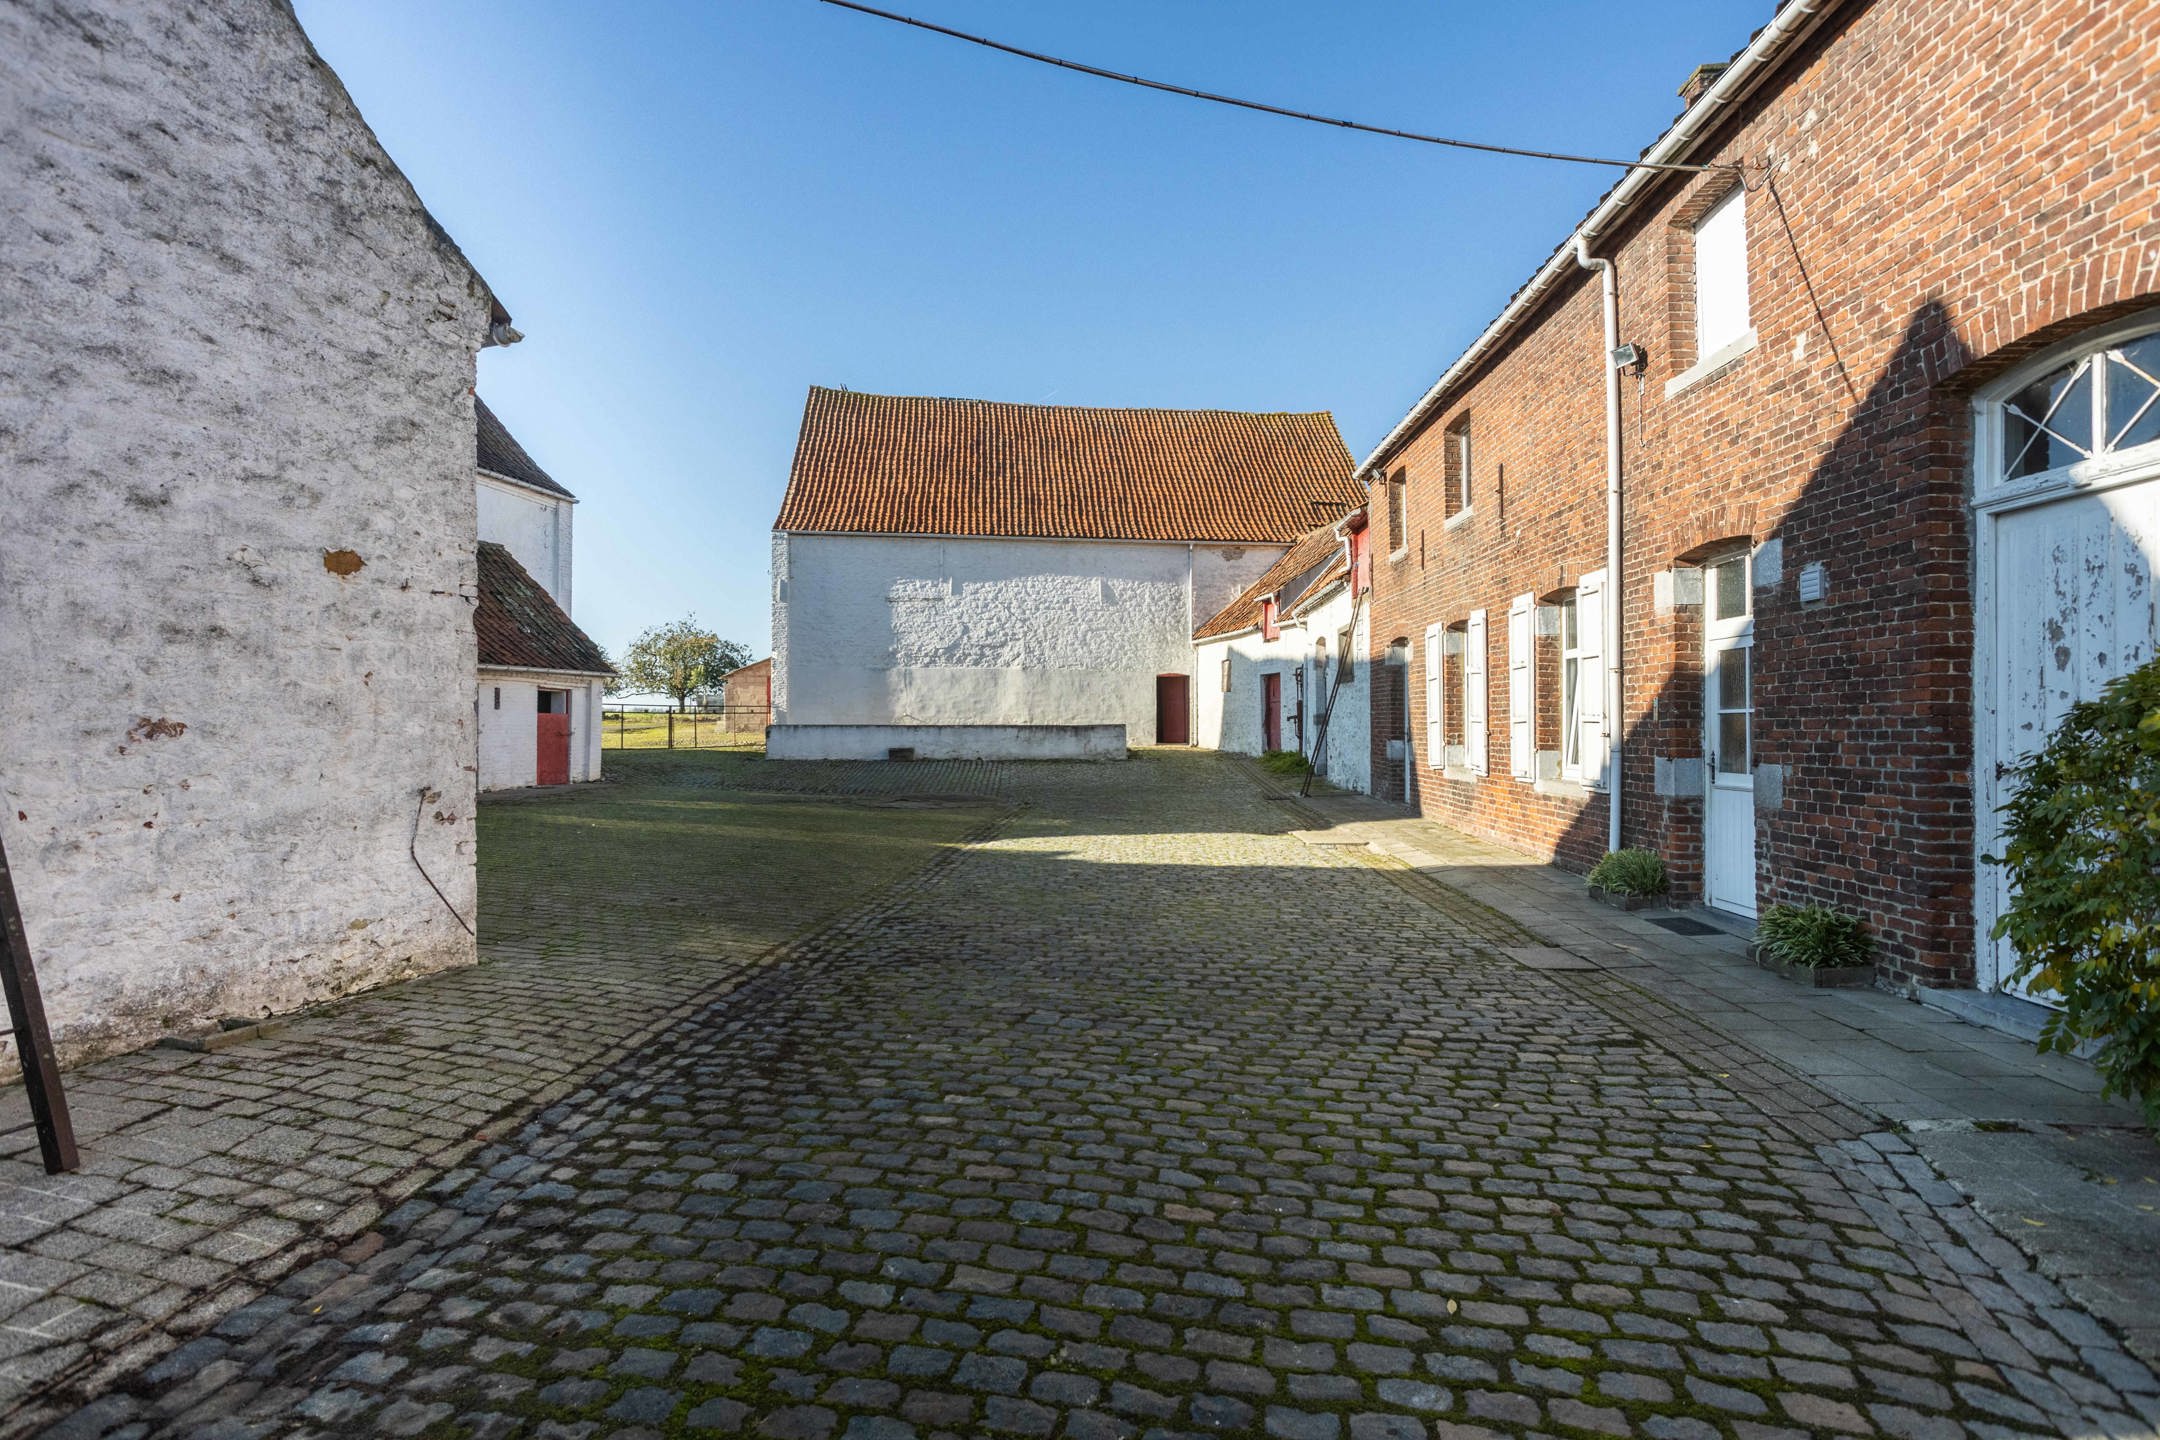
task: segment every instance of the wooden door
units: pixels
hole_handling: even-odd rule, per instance
[[[1282,750],[1282,706],[1280,673],[1267,673],[1262,678],[1262,731],[1264,751],[1272,752]]]
[[[1998,808],[2015,794],[2017,764],[2042,747],[2073,704],[2096,698],[2109,681],[2149,661],[2160,646],[2160,496],[2160,474],[2098,492],[2074,492],[1983,517],[1981,667],[1977,767],[1981,803],[1978,824],[1979,980],[2044,1003],[2061,1004],[2060,996],[2009,982],[2019,960],[2010,941],[1990,938],[1993,922],[2013,897],[2008,871],[1984,857],[2001,854],[2007,842]]]
[[[570,721],[567,692],[543,690],[540,694],[540,710],[536,717],[536,784],[545,786],[569,784],[570,736]]]
[[[1189,676],[1182,674],[1161,674],[1157,679],[1156,742],[1165,745],[1184,745],[1190,743],[1188,700]]]

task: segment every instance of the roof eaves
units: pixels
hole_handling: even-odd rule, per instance
[[[1573,266],[1577,244],[1592,244],[1602,229],[1621,217],[1666,172],[1631,168],[1509,300],[1501,312],[1357,466],[1354,475],[1363,481],[1425,423],[1492,347],[1505,339],[1532,310],[1559,276]],[[1750,95],[1784,57],[1846,0],[1787,0],[1771,21],[1754,35],[1712,85],[1641,156],[1649,164],[1676,164],[1726,113]]]
[[[579,503],[578,497],[561,487],[551,488],[540,486],[526,480],[494,470],[485,466],[477,466],[477,473],[498,481],[518,487],[536,494],[544,495],[553,500],[574,504]]]

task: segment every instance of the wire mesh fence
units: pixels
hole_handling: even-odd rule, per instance
[[[764,706],[714,706],[679,710],[656,707],[619,707],[603,709],[603,742],[607,749],[709,749],[762,750],[769,713]]]

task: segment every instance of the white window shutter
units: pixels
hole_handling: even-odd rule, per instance
[[[1508,712],[1510,732],[1510,772],[1518,780],[1535,780],[1534,682],[1535,666],[1534,616],[1535,602],[1533,595],[1525,594],[1514,598],[1510,606],[1508,642],[1509,686]]]
[[[1442,677],[1444,672],[1441,626],[1434,624],[1428,626],[1425,633],[1425,691],[1427,764],[1434,767],[1442,765],[1444,722]]]
[[[1489,772],[1489,702],[1487,612],[1480,609],[1472,611],[1468,621],[1464,666],[1465,702],[1465,741],[1470,771],[1481,776]]]
[[[1577,702],[1581,767],[1584,784],[1593,788],[1604,788],[1607,757],[1605,718],[1608,680],[1603,653],[1605,618],[1605,572],[1600,571],[1584,576],[1577,589],[1579,652],[1578,679],[1579,697]]]

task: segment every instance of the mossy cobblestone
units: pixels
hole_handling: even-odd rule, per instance
[[[1155,754],[1118,766],[1008,766],[979,791],[1020,805],[995,832],[822,929],[412,1197],[346,1258],[310,1267],[71,1423],[79,1436],[391,1434],[591,1440],[734,1434],[814,1440],[1245,1435],[1341,1440],[1532,1434],[1742,1440],[1825,1434],[1902,1437],[2141,1433],[2160,1420],[2160,1386],[1968,1212],[1930,1200],[1895,1136],[1798,1134],[1741,1084],[1690,1057],[1687,1018],[1502,959],[1503,924],[1286,834],[1293,822],[1238,767],[1205,755]],[[695,877],[660,869],[653,905],[675,911]]]

